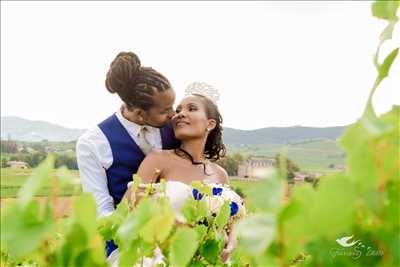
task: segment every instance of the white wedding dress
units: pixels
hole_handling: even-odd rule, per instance
[[[193,197],[193,188],[185,183],[178,181],[167,181],[166,184],[165,197],[166,195],[169,199],[172,207],[175,212],[176,218],[178,221],[183,222],[185,221],[183,214],[181,212],[182,207],[189,198]],[[217,203],[212,203],[210,209],[216,208],[220,208],[223,204],[225,199],[229,199],[238,203],[242,204],[243,199],[232,190],[219,184],[214,183],[205,181],[205,183],[213,187],[224,188],[221,191],[221,200]],[[154,252],[154,256],[150,258],[151,257],[145,257],[143,260],[143,264],[137,264],[133,266],[135,267],[143,266],[148,267],[155,266],[159,264],[164,265],[164,256],[159,248],[157,247]],[[109,256],[108,261],[112,267],[118,267],[118,261],[119,253],[117,248],[113,253]],[[154,198],[157,198],[157,192],[154,196]]]

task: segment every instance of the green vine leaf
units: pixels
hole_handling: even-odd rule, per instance
[[[387,0],[389,1],[383,0],[378,0],[380,1],[375,1],[372,5],[372,15],[378,18],[383,19],[390,21],[394,21],[398,19],[397,14],[396,15],[400,2],[397,0]]]
[[[172,267],[182,267],[187,266],[190,262],[192,258],[198,247],[198,235],[196,231],[187,227],[183,227],[178,229],[173,237],[172,236],[171,247],[169,258]]]
[[[399,48],[395,48],[385,59],[379,68],[379,75],[380,79],[383,79],[388,76],[389,71],[393,62],[397,56],[398,54]]]

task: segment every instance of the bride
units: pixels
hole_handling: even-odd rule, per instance
[[[222,186],[228,186],[229,182],[227,173],[222,167],[214,162],[224,156],[226,151],[225,146],[222,141],[222,117],[215,102],[210,97],[195,93],[191,93],[182,99],[176,109],[176,113],[172,119],[172,124],[176,139],[180,140],[180,147],[170,150],[154,150],[148,154],[140,166],[137,174],[142,180],[143,184],[156,183],[163,179],[171,186],[175,188],[170,196],[171,202],[183,202],[179,199],[186,198],[180,189],[185,185],[189,186],[195,181],[212,184],[219,184]],[[223,261],[229,260],[230,255],[233,250],[235,242],[234,238],[230,236],[225,236],[225,247],[220,256]],[[130,199],[130,188],[124,196]],[[156,258],[160,259],[159,252]],[[150,263],[149,266],[154,265]]]
[[[162,178],[168,181],[178,181],[190,185],[195,181],[216,183],[224,185],[229,183],[227,172],[221,167],[214,162],[225,155],[225,147],[222,141],[222,119],[217,106],[209,97],[194,93],[183,98],[177,107],[175,116],[171,119],[175,136],[181,143],[179,147],[173,150],[154,150],[148,154],[140,166],[137,173],[144,183],[153,183],[157,182]]]

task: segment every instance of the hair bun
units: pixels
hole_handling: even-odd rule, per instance
[[[139,71],[141,67],[141,63],[139,57],[135,53],[131,52],[120,52],[112,62],[109,69],[107,73],[106,82],[106,86],[107,90],[111,93],[119,93],[126,90],[127,86],[135,80]]]

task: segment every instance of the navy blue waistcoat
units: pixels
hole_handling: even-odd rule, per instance
[[[113,199],[115,207],[120,202],[126,191],[128,182],[132,181],[132,175],[136,173],[145,156],[141,150],[117,118],[115,114],[114,114],[98,125],[99,127],[106,137],[110,145],[112,151],[113,161],[112,165],[106,170],[107,180],[109,192]],[[162,144],[162,149],[172,149],[178,147],[178,142],[175,138],[171,125],[169,124],[160,129]],[[106,252],[107,258],[117,247],[112,240],[106,242]]]

